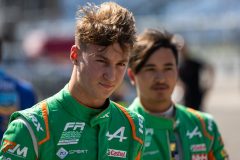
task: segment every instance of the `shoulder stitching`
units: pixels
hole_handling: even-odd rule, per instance
[[[50,139],[49,125],[48,120],[48,114],[47,105],[46,101],[42,103],[41,106],[42,113],[46,129],[46,137],[42,140],[39,142],[38,141],[38,145],[40,145],[44,143]]]
[[[34,150],[37,158],[38,156],[38,149],[37,140],[35,135],[30,125],[24,118],[20,117],[17,118],[13,121],[17,120],[24,124],[28,130],[31,136],[33,142]]]
[[[115,105],[124,113],[128,120],[131,126],[133,139],[134,139],[140,143],[141,144],[143,144],[143,140],[138,137],[137,138],[136,132],[136,128],[133,120],[127,111],[124,107],[114,102]]]
[[[199,119],[203,129],[203,133],[205,137],[210,138],[208,139],[212,140],[215,138],[212,136],[207,132],[206,125],[203,118],[202,117],[198,112],[190,108],[187,109],[187,110],[192,113]]]

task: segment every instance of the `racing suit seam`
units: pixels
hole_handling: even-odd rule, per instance
[[[125,109],[125,108],[116,103],[115,103],[118,108],[124,113],[128,120],[130,124],[132,130],[132,134],[133,138],[134,139],[140,143],[141,144],[143,144],[143,140],[141,138],[137,137],[136,132],[136,128],[133,120],[130,116],[129,114]]]
[[[30,125],[24,118],[20,117],[19,117],[14,120],[19,120],[21,122],[25,125],[29,132],[30,133],[34,148],[35,153],[37,158],[38,158],[38,148],[37,139]]]
[[[42,114],[44,122],[46,129],[46,137],[42,140],[39,142],[38,141],[38,145],[41,145],[50,139],[49,125],[48,120],[48,116],[47,103],[45,102],[44,101],[41,105]]]
[[[212,142],[214,138],[214,137],[209,134],[206,129],[206,125],[203,119],[200,114],[199,114],[195,111],[192,109],[187,109],[196,116],[200,121],[203,131],[204,136],[211,140]]]

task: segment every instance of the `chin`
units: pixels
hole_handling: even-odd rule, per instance
[[[112,95],[110,94],[103,94],[99,95],[100,100],[101,99],[105,99],[104,100],[110,97]]]
[[[154,100],[155,98],[155,100],[160,102],[165,101],[166,101],[166,98],[163,96],[155,96]]]

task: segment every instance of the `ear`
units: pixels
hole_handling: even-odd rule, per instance
[[[134,86],[135,84],[135,75],[133,71],[131,70],[133,69],[128,68],[127,70],[127,74],[129,78],[132,85]]]
[[[79,57],[78,53],[78,49],[79,50],[76,45],[73,45],[71,48],[70,55],[70,59],[74,65],[75,64],[76,64],[78,60],[78,55]]]

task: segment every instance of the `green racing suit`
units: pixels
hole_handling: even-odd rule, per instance
[[[135,111],[143,116],[145,120],[146,126],[146,132],[144,147],[143,159],[150,160],[179,160],[177,159],[186,160],[222,160],[227,159],[228,156],[224,149],[224,147],[221,136],[219,132],[216,124],[211,115],[188,108],[178,104],[175,104],[174,107],[173,118],[165,118],[161,116],[156,116],[151,114],[144,110],[144,109],[138,97],[133,102],[129,107],[129,109]]]
[[[17,160],[21,159],[26,160],[47,160],[55,160],[59,159],[70,160],[77,160],[81,159],[86,160],[101,160],[120,159],[133,160],[141,159],[141,153],[143,148],[143,144],[145,132],[143,117],[109,100],[106,101],[107,105],[107,109],[95,109],[89,108],[78,103],[70,94],[67,85],[55,95],[37,104],[31,108],[22,111],[16,112],[12,114],[8,128],[3,137],[0,153],[0,159],[11,160]]]

